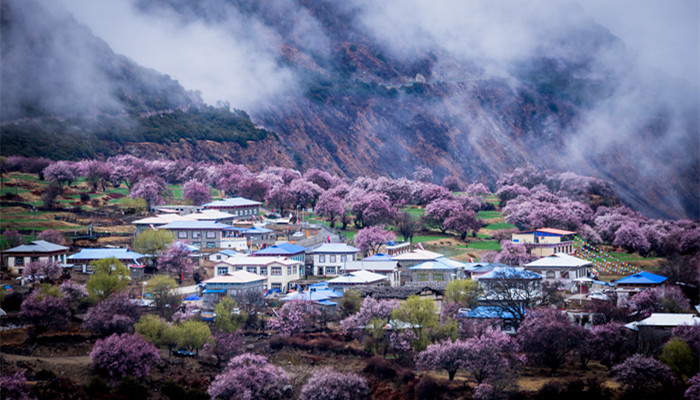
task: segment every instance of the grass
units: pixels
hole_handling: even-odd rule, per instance
[[[517,227],[514,225],[503,222],[499,223],[494,223],[484,227],[484,229],[491,230],[500,230],[513,229]]]
[[[484,219],[491,219],[498,218],[502,217],[501,212],[495,211],[479,211],[477,214],[479,218]]]
[[[654,260],[661,259],[658,257],[643,257],[637,254],[630,254],[622,252],[608,252],[609,255],[618,259],[622,261],[631,261],[650,260]]]
[[[487,234],[477,233],[477,237],[481,239],[488,239],[492,238],[492,236]]]
[[[500,251],[501,249],[501,244],[496,241],[482,241],[480,242],[472,242],[468,244],[468,248],[470,249],[479,250],[487,250]]]
[[[422,208],[416,207],[407,207],[401,210],[404,211],[410,214],[413,218],[417,219],[421,217],[425,212],[426,211]]]
[[[450,236],[444,235],[422,235],[418,236],[414,236],[413,238],[413,242],[416,243],[420,243],[433,241],[450,238]]]

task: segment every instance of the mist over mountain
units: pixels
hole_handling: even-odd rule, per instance
[[[697,87],[645,67],[624,43],[574,3],[537,1],[525,6],[512,2],[349,1],[341,3],[318,0],[253,0],[95,2],[66,0],[69,11],[108,42],[94,38],[87,28],[76,23],[59,4],[5,1],[2,16],[3,142],[8,120],[39,115],[64,116],[153,112],[203,106],[198,92],[185,91],[178,82],[136,63],[176,76],[190,90],[201,90],[201,98],[211,105],[220,99],[249,112],[253,123],[277,134],[256,137],[255,152],[223,153],[209,146],[193,152],[200,158],[229,159],[257,154],[256,161],[238,160],[252,166],[272,160],[302,168],[318,167],[352,177],[362,175],[409,176],[416,166],[430,165],[438,179],[454,173],[469,181],[495,182],[503,172],[526,165],[594,175],[612,181],[626,203],[653,216],[698,218],[699,168]],[[159,135],[146,146],[137,146],[142,155],[176,156],[183,142],[159,140]],[[103,12],[127,27],[99,26]],[[45,63],[27,69],[26,49]],[[112,53],[110,46],[125,52],[135,49],[133,61]],[[11,33],[19,27],[34,33],[25,38]],[[120,144],[109,151],[131,151],[134,147]],[[188,145],[194,149],[207,135],[201,134]]]

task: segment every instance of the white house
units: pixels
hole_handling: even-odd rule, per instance
[[[346,267],[348,262],[355,261],[360,250],[344,243],[325,243],[310,252],[313,256],[313,268],[316,275],[320,275],[333,276],[342,275]]]
[[[367,260],[367,259],[352,261],[348,261],[344,267],[345,272],[350,273],[360,271],[367,271],[385,276],[391,286],[398,286],[400,283],[400,273],[397,267],[397,262],[392,260],[390,258],[385,260]]]
[[[237,251],[228,249],[225,249],[208,255],[208,260],[214,262],[218,262],[226,260],[231,257],[243,257],[246,255]]]
[[[215,276],[221,276],[230,274],[236,271],[244,271],[266,277],[267,281],[266,287],[268,290],[275,289],[285,292],[289,291],[291,281],[297,280],[301,278],[303,270],[303,264],[299,261],[278,257],[248,257],[232,257],[215,264]]]
[[[588,269],[592,264],[591,262],[565,253],[557,253],[538,259],[524,265],[525,269],[535,272],[543,276],[546,281],[551,282],[558,281],[562,282],[567,290],[573,286],[575,279],[588,276]]]
[[[57,261],[63,264],[66,264],[66,254],[70,248],[42,240],[37,240],[27,244],[21,245],[4,251],[2,253],[5,259],[5,264],[9,269],[21,274],[25,266],[30,262],[43,261]]]

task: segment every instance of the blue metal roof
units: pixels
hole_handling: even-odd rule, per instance
[[[318,290],[314,291],[297,292],[292,293],[280,299],[280,300],[284,301],[297,300],[305,300],[318,301],[327,300],[333,298],[343,297],[343,293],[337,291],[331,290]]]
[[[143,255],[124,248],[99,248],[93,249],[87,248],[80,251],[80,252],[67,257],[67,259],[72,261],[81,260],[95,260],[111,258],[115,258],[119,260],[134,260],[146,257]]]
[[[273,232],[274,231],[268,228],[254,226],[254,227],[243,230],[244,235],[245,234],[261,234]]]
[[[9,253],[17,252],[18,253],[24,253],[33,252],[37,253],[42,252],[52,252],[68,250],[70,248],[56,244],[42,240],[31,241],[31,244],[26,244],[3,251]]]
[[[514,319],[512,313],[499,307],[489,306],[479,306],[465,313],[459,314],[456,317],[471,318],[498,319]]]
[[[227,290],[225,289],[206,289],[202,291],[202,294],[216,294],[223,293]]]
[[[658,284],[664,282],[669,278],[662,276],[658,275],[644,271],[643,271],[638,273],[622,278],[616,281],[615,284]]]
[[[301,246],[289,243],[284,243],[272,246],[253,252],[253,255],[292,255],[302,253],[307,250],[306,248]]]

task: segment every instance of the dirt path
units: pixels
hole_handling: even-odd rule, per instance
[[[18,369],[30,369],[37,372],[43,369],[50,370],[58,376],[71,378],[84,384],[89,380],[90,370],[90,357],[86,355],[84,356],[64,356],[46,357],[28,356],[9,354],[2,354],[3,361],[6,367],[12,365]]]

